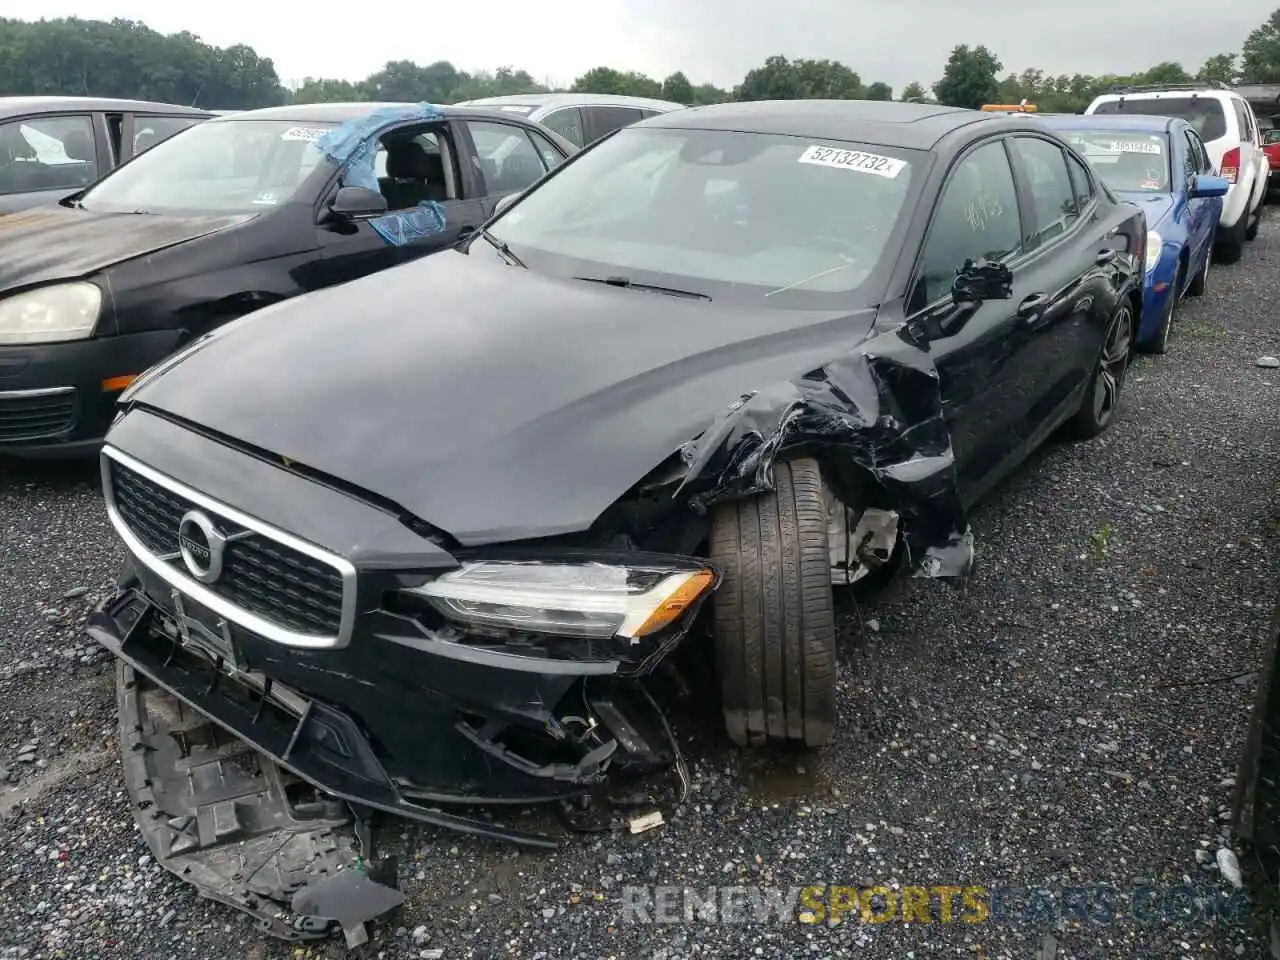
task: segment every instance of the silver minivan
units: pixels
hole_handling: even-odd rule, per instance
[[[647,117],[684,108],[682,104],[657,99],[585,93],[544,93],[483,98],[462,102],[459,106],[476,106],[516,114],[542,124],[582,148],[605,135]]]

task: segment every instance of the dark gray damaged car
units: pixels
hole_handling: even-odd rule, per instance
[[[451,807],[573,799],[618,778],[667,766],[679,751],[644,681],[698,623],[708,625],[726,728],[736,744],[827,743],[836,727],[833,585],[853,583],[902,557],[919,575],[965,575],[972,559],[965,509],[1060,426],[1089,437],[1115,417],[1140,303],[1145,228],[1138,210],[1115,202],[1071,149],[1035,120],[914,104],[791,102],[728,105],[673,113],[626,128],[569,161],[508,206],[462,249],[264,310],[215,332],[144,376],[125,393],[101,460],[110,519],[129,551],[130,571],[89,628],[121,661],[122,720],[132,790],[159,810],[145,826],[162,863],[199,871],[204,892],[257,914],[281,936],[318,935],[339,925],[357,940],[362,922],[395,904],[388,877],[338,868],[360,844],[329,842],[346,816],[376,810],[517,841],[547,843]],[[284,829],[301,838],[267,881],[226,864],[227,841],[263,840]],[[1068,196],[1039,204],[1044,165],[1059,164]]]

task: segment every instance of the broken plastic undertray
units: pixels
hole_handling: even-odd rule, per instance
[[[120,726],[126,784],[137,821],[156,862],[196,887],[202,895],[257,917],[265,933],[291,941],[321,939],[341,930],[350,948],[368,942],[367,923],[401,906],[404,898],[395,885],[395,863],[384,871],[364,867],[370,844],[367,820],[356,818],[346,804],[324,795],[292,777],[248,745],[221,733],[211,722],[159,688],[146,684],[125,662],[119,662],[117,678]]]

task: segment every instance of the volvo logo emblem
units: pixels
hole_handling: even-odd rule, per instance
[[[219,531],[207,515],[196,509],[183,514],[178,526],[178,544],[181,556],[187,569],[196,580],[208,584],[215,582],[221,574],[224,554],[227,538]]]

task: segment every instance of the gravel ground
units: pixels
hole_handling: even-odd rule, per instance
[[[857,949],[868,957],[1075,958],[1266,957],[1265,939],[1254,922],[864,924],[851,913],[841,925],[623,922],[622,890],[626,885],[924,885],[1113,886],[1193,884],[1226,889],[1212,858],[1226,836],[1222,827],[1280,567],[1275,397],[1280,371],[1254,367],[1256,356],[1280,353],[1272,318],[1280,295],[1280,224],[1269,221],[1240,264],[1212,272],[1210,296],[1183,308],[1168,357],[1140,360],[1131,371],[1122,419],[1097,442],[1045,448],[973,516],[983,566],[965,594],[941,583],[905,581],[860,610],[847,604],[841,736],[821,757],[746,758],[729,749],[692,708],[674,717],[690,756],[694,793],[666,827],[638,837],[570,838],[557,854],[532,853],[395,822],[381,827],[381,851],[397,854],[408,905],[400,918],[378,930],[370,957],[570,958],[728,956],[831,957]],[[128,813],[116,757],[112,673],[80,633],[84,614],[107,589],[121,556],[107,528],[92,468],[0,466],[0,664],[0,867],[0,958],[291,958],[342,956],[337,943],[300,951],[260,939],[247,919],[201,899],[151,862]]]

